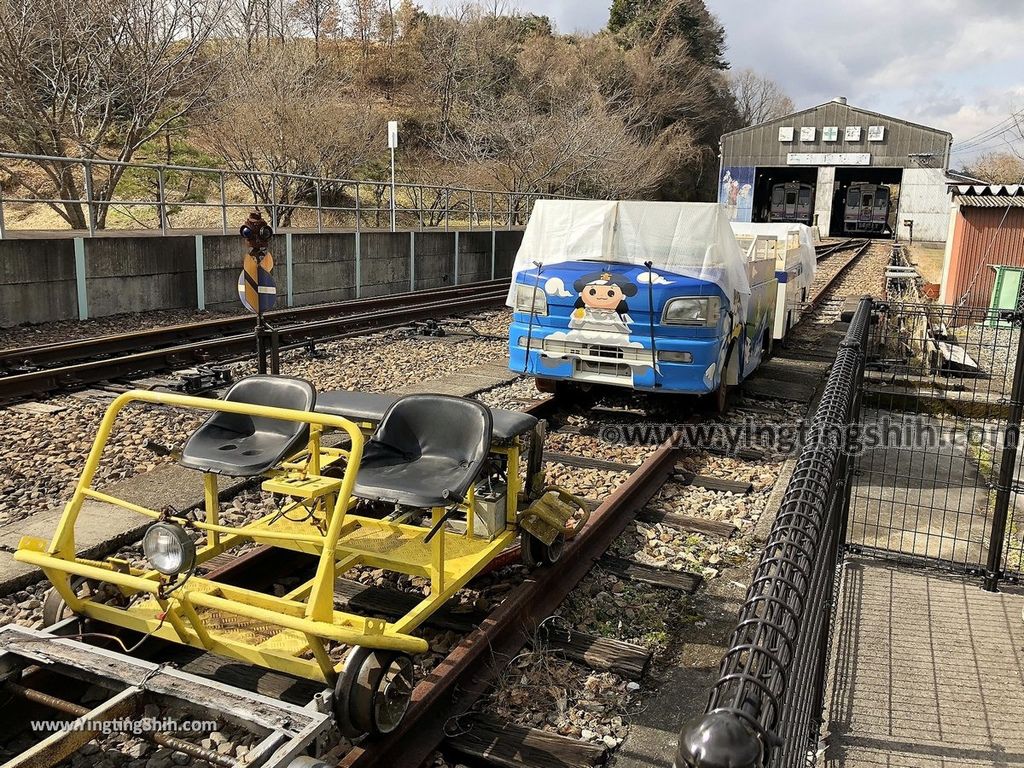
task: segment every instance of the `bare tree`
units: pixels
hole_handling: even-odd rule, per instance
[[[758,74],[748,67],[732,75],[729,80],[729,86],[744,126],[755,125],[786,115],[794,111],[794,104],[774,80]]]
[[[384,122],[365,101],[351,101],[339,96],[339,87],[344,85],[344,73],[332,69],[327,59],[315,60],[307,46],[271,46],[258,58],[240,54],[230,58],[234,87],[214,107],[206,133],[213,151],[220,153],[252,193],[254,205],[275,211],[278,222],[289,225],[297,204],[314,202],[317,188],[312,180],[295,179],[295,175],[315,177],[354,178],[383,143]],[[255,111],[247,97],[252,93],[262,94],[260,108]],[[321,195],[340,195],[342,190],[320,185]]]
[[[505,190],[518,193],[563,193],[599,196],[628,197],[651,191],[671,172],[674,132],[667,132],[650,141],[639,136],[628,127],[642,122],[645,105],[602,96],[585,67],[580,67],[572,47],[553,40],[539,44],[520,57],[518,76],[514,78],[515,89],[495,91],[476,100],[469,116],[436,149],[453,167],[469,163],[480,168]]]
[[[104,158],[128,162],[145,143],[179,123],[203,101],[222,66],[208,48],[221,11],[220,0],[28,0],[0,6],[0,94],[5,108],[0,112],[0,139],[13,148],[41,156],[88,160]],[[61,200],[81,199],[84,186],[89,183],[95,201],[91,215],[97,227],[103,228],[113,193],[125,171],[124,167],[81,165],[43,158],[33,162],[47,180],[42,185],[34,175],[16,172],[12,180],[38,194],[45,185]],[[75,229],[85,228],[90,220],[83,205],[76,202],[51,203],[51,207]]]
[[[322,37],[334,35],[339,25],[339,6],[337,0],[292,0],[289,13],[291,18],[296,21],[301,32],[309,34],[313,38],[315,57],[319,60]]]
[[[992,152],[983,154],[970,163],[964,166],[964,172],[969,175],[986,181],[992,184],[1019,184],[1024,177],[1024,159],[1011,152]]]

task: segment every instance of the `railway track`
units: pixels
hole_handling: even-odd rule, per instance
[[[557,566],[539,569],[509,591],[499,605],[463,636],[442,661],[414,688],[410,708],[398,729],[387,737],[371,740],[328,755],[330,764],[363,768],[370,766],[420,766],[445,743],[456,752],[461,752],[445,726],[472,711],[502,673],[505,663],[531,642],[534,631],[560,606],[665,482],[678,478],[676,464],[684,453],[667,442],[651,452],[637,468],[605,461],[609,470],[633,469],[626,479],[594,509],[585,528],[567,546]],[[265,574],[266,552],[258,550],[221,566],[217,575],[238,584]],[[822,285],[805,310],[805,317],[820,307],[831,287],[864,255],[870,243],[866,242]],[[336,338],[344,334],[366,332],[341,325],[334,319],[303,324],[315,338]],[[551,397],[523,409],[539,417],[552,418],[562,405]],[[395,315],[388,313],[384,321],[404,326],[413,318],[406,306]],[[424,303],[435,311],[440,303],[450,312],[457,309],[454,300]],[[495,564],[497,568],[517,560],[517,554],[511,551]],[[305,338],[283,336],[281,342],[301,347]],[[522,740],[524,729],[508,726],[509,738]],[[536,754],[524,765],[543,765],[544,755]],[[574,457],[552,456],[550,462],[571,461]],[[358,313],[352,323],[368,322],[364,314]],[[501,733],[495,736],[494,752],[499,752]],[[575,457],[599,467],[592,457]],[[386,614],[387,606],[380,605],[377,613]],[[564,743],[577,741],[558,736]],[[373,612],[372,604],[365,609]]]
[[[822,247],[816,249],[816,257],[818,262],[823,261],[839,252],[856,249],[871,241],[864,239],[848,239],[832,244],[828,244]]]
[[[200,364],[223,362],[248,356],[254,348],[253,318],[237,317],[34,347],[26,347],[0,352],[0,402],[43,395],[112,379],[140,376]],[[430,291],[422,291],[354,301],[266,313],[266,319],[274,329],[281,350],[299,348],[318,342],[406,325],[413,321],[501,306],[507,293],[507,281],[498,280]]]
[[[816,290],[804,307],[801,322],[819,312],[829,310],[829,304],[841,305],[846,297],[832,297],[833,289],[836,285],[861,259],[869,250],[873,241],[869,240],[859,240],[857,241],[848,241],[841,250],[854,250],[853,254],[848,257],[832,274],[828,275],[820,285],[816,286]],[[829,262],[830,269],[833,263]]]

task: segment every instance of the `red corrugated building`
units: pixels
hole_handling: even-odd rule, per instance
[[[940,297],[940,303],[981,308],[995,307],[1002,308],[1011,295],[1015,297],[1024,269],[1024,185],[957,185],[951,187],[952,199],[951,221],[944,260]]]

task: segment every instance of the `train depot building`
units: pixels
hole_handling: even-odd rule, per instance
[[[952,137],[951,133],[851,106],[842,98],[723,135],[720,148],[719,202],[727,206],[732,220],[748,222],[794,221],[817,227],[821,237],[880,235],[935,242],[945,242],[950,219],[947,175]]]

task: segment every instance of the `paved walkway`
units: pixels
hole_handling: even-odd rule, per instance
[[[830,743],[823,765],[833,768],[888,766],[895,768],[1024,766],[1024,595],[982,592],[979,578],[952,577],[865,559],[850,559],[845,566],[844,584],[833,634],[832,689],[827,697]]]

